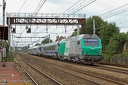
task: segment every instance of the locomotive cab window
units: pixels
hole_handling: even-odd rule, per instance
[[[85,45],[90,46],[98,46],[99,45],[98,42],[98,38],[88,38],[90,39],[86,38],[85,41]]]

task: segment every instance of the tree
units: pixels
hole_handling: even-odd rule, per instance
[[[27,52],[28,51],[28,47],[26,46],[24,47],[23,48],[23,52]]]
[[[124,44],[127,40],[126,34],[122,33],[118,33],[114,35],[114,37],[110,39],[109,43],[106,47],[106,52],[110,54],[110,55],[122,53],[123,49],[123,46]]]
[[[120,28],[116,27],[115,23],[107,23],[107,21],[104,25],[104,26],[101,27],[99,31],[99,37],[100,37],[102,41],[103,49],[105,49],[105,48],[109,43],[110,39],[114,37],[115,34],[119,34],[119,29]]]
[[[87,34],[93,34],[93,20],[95,20],[95,27],[96,29],[95,30],[97,35],[99,35],[99,32],[101,28],[100,27],[106,23],[107,22],[105,22],[98,16],[94,16],[87,18],[86,23],[86,27],[85,25],[86,29],[87,30],[85,30]]]
[[[35,46],[40,46],[41,44],[40,43],[36,43]]]
[[[44,39],[41,43],[42,44],[50,43],[49,42],[49,38]],[[50,41],[51,42],[52,42],[51,38]]]
[[[96,30],[96,34],[99,35],[99,32],[101,28],[100,27],[104,25],[105,25],[106,21],[105,23],[99,16],[95,16],[87,18],[85,25],[86,30],[85,31],[86,34],[93,34],[93,21],[94,19],[96,24],[95,25]],[[71,36],[76,36],[77,35],[77,31],[75,29]],[[82,28],[80,28],[80,32],[78,33],[82,34],[83,32],[82,33]]]

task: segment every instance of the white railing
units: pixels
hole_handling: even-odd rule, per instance
[[[7,13],[7,17],[30,17],[35,18],[33,17],[38,18],[84,18],[87,16],[84,14],[62,14],[48,13],[40,13],[36,14],[32,13]]]

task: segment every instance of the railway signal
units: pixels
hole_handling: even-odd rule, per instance
[[[16,33],[16,28],[12,28],[11,31],[12,33]]]
[[[8,27],[6,26],[0,25],[0,39],[7,40],[8,40]]]
[[[31,28],[26,27],[26,31],[27,33],[31,33]]]

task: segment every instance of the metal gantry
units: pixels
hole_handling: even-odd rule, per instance
[[[84,14],[55,14],[45,13],[47,14],[41,13],[36,14],[32,13],[7,13],[6,16],[7,14],[7,18],[6,22],[7,20],[7,25],[11,28],[12,25],[18,26],[19,25],[23,25],[21,26],[25,25],[23,26],[29,25],[33,26],[34,25],[47,25],[45,26],[50,25],[62,25],[66,26],[71,25],[77,25],[75,26],[81,25],[82,29],[82,32],[85,33],[85,27],[86,19],[86,15]],[[16,37],[19,38],[28,38],[26,37]],[[27,37],[30,38],[32,39],[32,37]]]
[[[43,24],[48,25],[81,25],[83,33],[85,33],[85,26],[86,18],[84,17],[87,17],[83,14],[65,14],[61,15],[57,14],[42,14],[44,13],[40,14],[36,14],[36,15],[32,13],[7,13],[7,24],[10,25],[14,24],[21,25],[28,25],[26,24],[35,25],[45,25]]]

